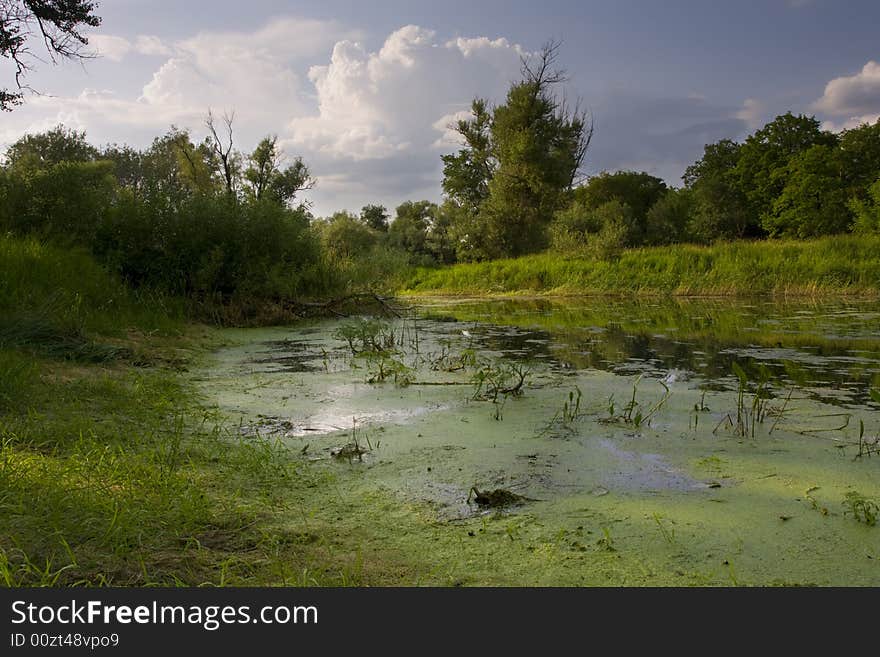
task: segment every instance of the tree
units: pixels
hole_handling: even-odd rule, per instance
[[[867,189],[867,200],[856,197],[850,200],[849,207],[855,216],[854,228],[854,232],[861,233],[875,233],[880,232],[880,177]]]
[[[664,181],[645,172],[620,171],[613,173],[604,172],[589,179],[587,183],[574,190],[574,198],[586,209],[593,210],[610,201],[617,200],[628,205],[632,212],[640,235],[646,233],[647,212],[668,191]]]
[[[378,233],[361,223],[357,216],[345,211],[335,213],[318,227],[325,248],[330,255],[338,259],[348,260],[368,254],[378,242]]]
[[[389,216],[387,208],[381,205],[374,205],[370,204],[363,207],[360,214],[360,220],[367,226],[379,232],[387,232],[389,228],[388,220]]]
[[[787,163],[791,158],[815,145],[835,146],[838,138],[832,133],[820,130],[820,122],[816,118],[788,113],[781,115],[747,138],[740,149],[735,171],[741,188],[745,193],[753,215],[762,220],[764,216],[772,212],[772,206],[786,184]]]
[[[421,257],[430,255],[427,248],[427,239],[437,205],[428,201],[406,201],[397,207],[395,220],[390,224],[388,231],[388,244],[407,252],[412,260],[417,260]]]
[[[880,118],[874,124],[865,123],[857,127],[844,131],[840,136],[838,155],[844,178],[852,194],[862,199],[867,198],[867,191],[869,187],[880,175]]]
[[[654,203],[645,215],[644,232],[644,243],[650,245],[664,245],[684,241],[687,237],[688,224],[691,218],[694,204],[692,191],[686,189],[668,189],[663,196]]]
[[[40,60],[32,51],[31,44],[34,38],[41,39],[52,63],[57,63],[58,58],[72,59],[89,57],[82,52],[82,47],[88,45],[88,40],[79,30],[83,27],[98,27],[101,23],[101,18],[93,14],[98,3],[85,0],[0,0],[0,56],[10,60],[15,68],[15,80],[17,91],[0,87],[0,110],[9,111],[22,102],[24,90],[29,89],[24,82],[24,78],[31,69],[33,60]]]
[[[292,204],[297,194],[313,187],[315,182],[301,157],[297,157],[293,164],[281,170],[285,157],[282,151],[278,148],[276,135],[271,135],[262,139],[254,151],[247,159],[247,167],[244,172],[243,177],[246,184],[246,194],[253,200],[267,200],[284,205]]]
[[[231,196],[235,196],[237,188],[238,177],[240,172],[240,158],[238,153],[234,151],[233,130],[234,113],[223,115],[224,133],[222,137],[218,133],[213,114],[210,108],[204,123],[209,131],[209,135],[205,143],[211,150],[218,164],[218,168],[225,184],[227,193]]]
[[[547,239],[546,230],[553,216],[567,202],[567,195],[577,179],[592,136],[592,126],[576,103],[572,108],[554,93],[555,87],[565,81],[565,73],[555,68],[559,44],[549,42],[535,59],[522,59],[521,81],[511,85],[504,103],[489,111],[484,101],[474,100],[471,120],[459,122],[457,127],[465,142],[464,148],[454,155],[444,157],[444,188],[448,199],[466,211],[457,214],[460,253],[468,248],[475,250],[469,257],[486,258],[514,256],[539,250],[545,246]]]
[[[88,143],[85,131],[78,131],[67,128],[63,125],[59,125],[54,128],[42,133],[24,135],[7,149],[6,158],[9,166],[19,168],[25,167],[44,168],[63,162],[84,162],[96,160],[98,156],[98,150]]]
[[[492,117],[486,100],[476,98],[471,105],[471,118],[457,121],[455,129],[465,143],[457,154],[441,156],[444,164],[442,186],[447,198],[468,212],[476,213],[489,194],[488,186],[498,165],[493,153],[491,133]]]
[[[806,238],[843,232],[850,228],[851,216],[847,207],[848,196],[837,149],[824,145],[815,145],[789,159],[785,172],[785,186],[775,201],[770,212],[764,215],[762,223],[771,236],[781,236]]]
[[[726,139],[705,146],[703,157],[694,164],[687,168],[683,177],[686,189],[691,190],[693,206],[688,231],[691,237],[704,241],[740,238],[761,233],[757,216],[752,211],[736,171],[742,146],[731,140]]]

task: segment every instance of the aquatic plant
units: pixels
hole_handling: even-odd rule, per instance
[[[749,399],[748,390],[752,387],[747,373],[738,363],[732,362],[732,370],[738,381],[735,415],[735,422],[732,413],[726,414],[713,430],[714,435],[723,425],[738,436],[755,438],[758,424],[763,424],[770,410],[769,400],[771,396],[769,385],[770,374],[766,367],[761,366],[759,378],[754,385],[755,389]]]
[[[368,370],[367,383],[383,383],[391,376],[396,386],[404,387],[413,382],[414,369],[408,366],[400,359],[394,357],[394,352],[386,351],[364,352],[358,356],[366,359]]]
[[[613,552],[617,551],[614,545],[614,541],[611,534],[609,529],[605,527],[602,527],[603,536],[598,539],[596,543],[598,547],[606,551]]]
[[[675,532],[674,528],[670,529],[666,528],[662,521],[662,516],[656,512],[653,514],[653,518],[659,529],[663,537],[668,543],[673,544],[675,541]]]
[[[846,508],[844,515],[851,514],[857,522],[861,522],[870,526],[874,526],[880,513],[880,506],[875,500],[868,498],[857,491],[850,491],[845,495],[843,503]]]
[[[502,360],[492,362],[488,361],[481,362],[478,370],[472,378],[474,389],[471,399],[475,401],[488,401],[497,402],[499,395],[506,396],[518,396],[522,394],[526,378],[531,371],[524,364],[507,362]]]
[[[334,338],[346,342],[353,356],[365,353],[387,351],[394,349],[398,341],[394,330],[388,322],[370,318],[358,318],[342,323],[333,333]]]
[[[865,438],[865,430],[864,421],[860,419],[859,423],[858,452],[854,458],[856,460],[866,456],[870,456],[876,453],[880,453],[880,434],[876,434],[873,438]]]
[[[657,380],[664,390],[663,396],[652,405],[646,408],[637,398],[639,385],[644,375],[640,374],[633,383],[632,390],[632,395],[629,401],[623,408],[621,414],[615,414],[615,407],[613,396],[609,397],[608,416],[598,420],[602,423],[609,424],[615,423],[629,425],[640,428],[644,425],[648,425],[653,416],[665,405],[671,394],[670,389],[663,380]]]

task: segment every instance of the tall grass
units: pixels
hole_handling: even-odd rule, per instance
[[[21,238],[0,235],[0,348],[25,348],[51,356],[83,361],[107,361],[122,355],[124,350],[95,338],[122,338],[132,331],[145,333],[174,334],[181,330],[182,306],[179,301],[147,291],[133,292],[99,266],[86,251],[51,246],[34,238]]]
[[[551,253],[435,269],[423,268],[414,271],[403,287],[404,292],[420,294],[628,294],[697,296],[770,294],[785,295],[812,295],[829,293],[880,294],[880,235],[860,236],[846,235],[803,241],[781,240],[727,242],[711,246],[679,245],[625,250],[618,258],[605,260],[580,257],[565,257]]]
[[[258,583],[263,568],[277,565],[270,553],[276,546],[252,528],[267,505],[262,499],[289,475],[289,463],[280,452],[262,441],[245,441],[200,410],[192,394],[172,368],[158,366],[172,359],[167,356],[150,363],[132,358],[143,347],[164,354],[193,349],[176,308],[160,295],[145,297],[128,290],[83,251],[57,249],[31,238],[0,237],[0,586]]]

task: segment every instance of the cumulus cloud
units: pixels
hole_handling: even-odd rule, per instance
[[[150,56],[170,56],[173,50],[158,37],[153,35],[138,35],[133,42],[124,37],[104,34],[91,34],[89,38],[89,45],[93,53],[100,57],[104,57],[114,62],[120,62],[132,53]]]
[[[101,57],[105,57],[115,62],[119,62],[132,51],[132,43],[123,37],[99,34],[89,35],[89,44],[95,54]]]
[[[294,118],[289,124],[291,144],[332,158],[360,160],[379,160],[407,151],[433,151],[441,145],[449,118],[464,110],[476,95],[498,98],[518,71],[521,49],[503,39],[459,39],[439,43],[433,31],[411,25],[392,32],[377,52],[368,52],[358,43],[343,40],[335,45],[329,64],[311,67],[309,77],[317,92],[318,108],[314,115]]]
[[[152,35],[139,35],[136,39],[134,46],[135,51],[143,55],[154,56],[168,56],[172,54],[172,49],[162,41],[159,37]]]
[[[834,117],[826,123],[826,128],[838,130],[853,127],[865,122],[872,122],[880,118],[880,62],[868,61],[860,71],[854,75],[838,77],[828,82],[825,88],[823,96],[813,104],[813,109]]]

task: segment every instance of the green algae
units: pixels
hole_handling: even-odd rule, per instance
[[[533,305],[504,302],[475,310],[471,304],[435,304],[427,313],[436,319],[402,320],[392,326],[410,338],[395,356],[415,373],[409,386],[370,382],[367,367],[334,335],[341,322],[327,321],[297,327],[226,332],[231,345],[217,352],[212,365],[192,374],[206,399],[239,424],[244,435],[281,439],[305,466],[327,477],[323,484],[288,491],[299,512],[277,519],[281,532],[306,523],[323,538],[318,562],[348,560],[355,583],[535,585],[877,585],[880,581],[880,532],[846,512],[854,490],[868,500],[880,497],[876,458],[854,459],[859,428],[856,420],[838,430],[840,412],[863,420],[869,433],[878,431],[877,410],[864,400],[867,391],[835,396],[834,380],[823,379],[822,368],[834,369],[854,346],[871,340],[871,308],[838,330],[849,335],[847,347],[824,358],[792,338],[788,346],[818,371],[800,385],[789,377],[777,377],[769,384],[771,413],[749,438],[728,429],[723,420],[737,408],[736,378],[730,369],[710,378],[706,370],[630,352],[613,367],[597,368],[572,359],[586,333],[601,341],[600,322],[562,316],[554,325],[555,307],[541,309],[538,329]],[[525,365],[530,372],[522,393],[490,402],[474,400],[474,376],[481,364],[500,359]],[[719,351],[732,350],[735,362],[761,361],[772,366],[791,359],[755,339],[744,354],[742,343],[721,331],[715,336]],[[631,399],[638,372],[644,374],[636,400],[650,409],[669,390],[668,400],[643,424],[606,421]],[[529,500],[521,505],[490,511],[468,500],[473,489],[504,489]],[[774,308],[775,316],[796,317],[802,333],[816,334],[818,308]],[[431,365],[470,350],[470,366],[452,371]],[[352,442],[364,450],[358,459],[339,460],[331,455]],[[866,356],[857,366],[873,378],[878,362]],[[681,340],[682,360],[705,345]],[[575,389],[581,393],[578,413],[564,411]],[[636,312],[616,314],[619,324],[637,322]],[[630,328],[621,330],[631,338],[640,335]]]

